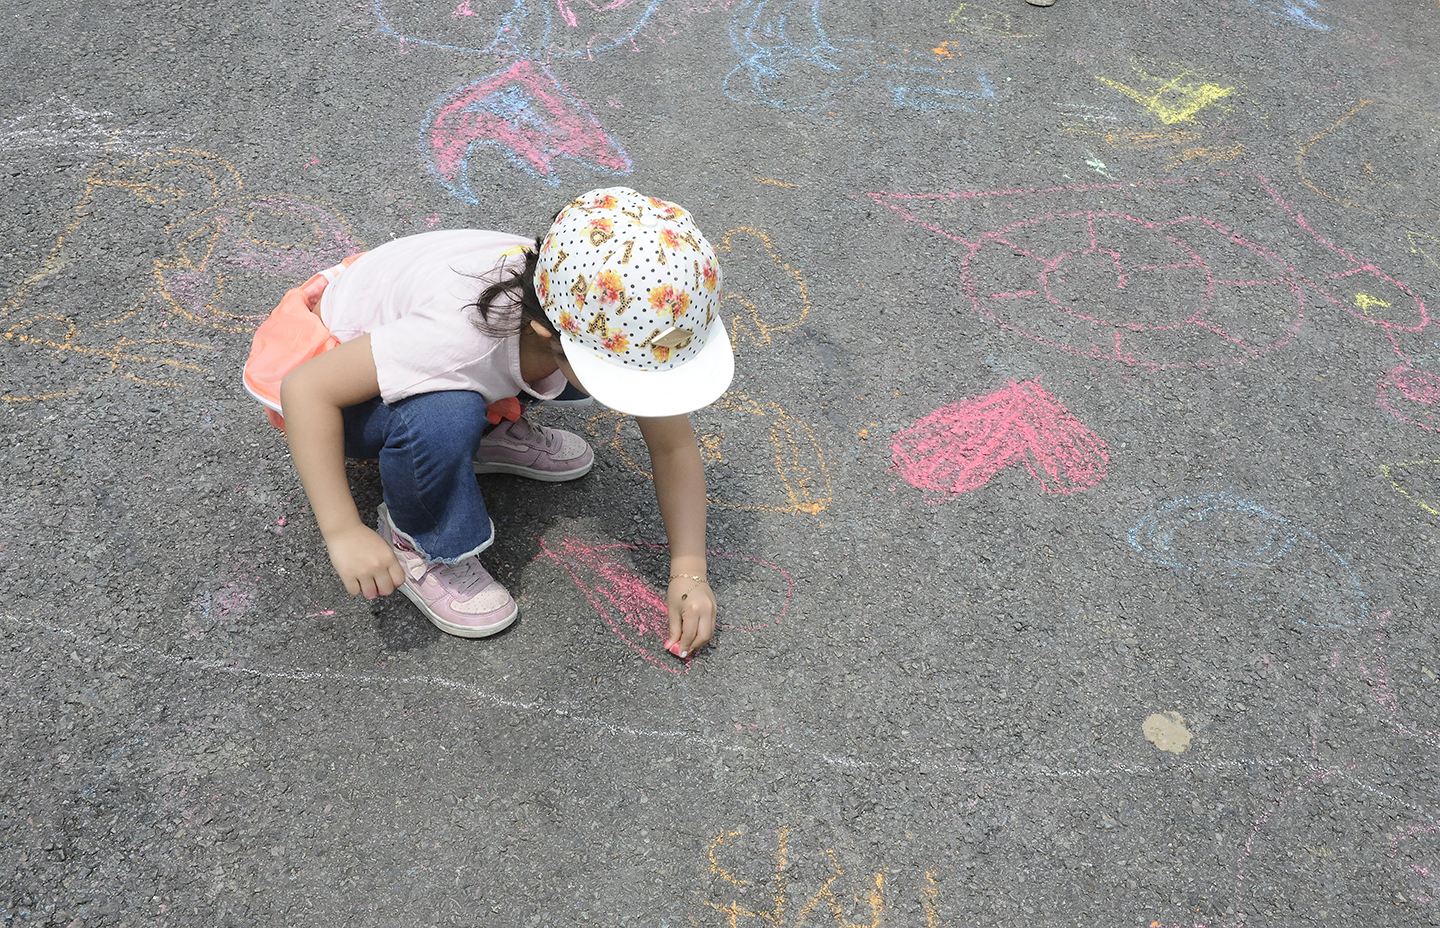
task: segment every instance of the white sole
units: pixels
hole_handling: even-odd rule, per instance
[[[481,638],[495,634],[509,627],[518,617],[518,604],[514,604],[509,615],[497,623],[481,628],[457,625],[444,619],[434,612],[412,588],[408,582],[400,587],[400,591],[438,628],[451,635],[464,638]]]
[[[473,468],[476,475],[493,474],[507,474],[545,482],[564,482],[576,479],[586,474],[593,468],[594,458],[582,467],[562,472],[549,472],[537,470],[520,465],[501,463],[475,463]]]

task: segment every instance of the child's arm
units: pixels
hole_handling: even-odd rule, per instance
[[[388,544],[373,530],[362,524],[345,473],[342,409],[378,396],[380,392],[368,334],[340,345],[304,363],[285,377],[281,389],[281,400],[291,454],[337,573],[351,595],[362,593],[368,598],[389,594],[404,582],[404,574]]]
[[[718,605],[708,583],[694,579],[706,577],[706,504],[704,467],[688,417],[637,418],[651,458],[656,494],[670,547],[671,559],[667,599],[669,630],[667,644],[678,643],[678,653],[685,656],[707,643],[713,634]]]

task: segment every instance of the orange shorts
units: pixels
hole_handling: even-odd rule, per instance
[[[344,259],[339,267],[314,275],[303,284],[288,291],[266,320],[254,333],[250,354],[244,368],[243,383],[247,392],[264,406],[271,423],[284,430],[280,396],[281,383],[286,375],[305,362],[339,344],[318,316],[320,299],[334,272],[350,265],[361,256],[362,252]]]

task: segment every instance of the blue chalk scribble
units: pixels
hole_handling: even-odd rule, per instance
[[[1208,494],[1197,497],[1175,499],[1143,517],[1130,531],[1127,539],[1137,552],[1164,566],[1191,570],[1213,580],[1233,581],[1244,568],[1275,568],[1289,556],[1293,561],[1301,547],[1317,548],[1340,566],[1342,583],[1357,603],[1356,614],[1330,622],[1309,622],[1297,616],[1300,625],[1335,629],[1364,621],[1368,614],[1368,598],[1347,560],[1312,533],[1254,503],[1223,494]],[[1245,521],[1245,539],[1226,539],[1220,517],[1237,517]],[[1203,536],[1182,547],[1176,544],[1177,534]]]

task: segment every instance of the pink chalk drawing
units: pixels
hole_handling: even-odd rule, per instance
[[[614,634],[648,662],[672,674],[687,673],[693,656],[682,663],[667,655],[663,646],[668,635],[667,611],[664,594],[653,587],[623,560],[632,552],[664,550],[664,546],[619,543],[593,544],[568,538],[562,540],[553,548],[542,538],[539,543],[540,551],[535,560],[545,559],[557,565],[567,573]],[[720,623],[721,628],[733,631],[757,631],[775,626],[784,618],[794,594],[794,581],[784,570],[773,564],[756,558],[709,550],[709,558],[744,561],[770,570],[783,579],[785,588],[783,601],[770,618],[760,624],[738,625]]]
[[[1428,325],[1426,306],[1413,289],[1319,236],[1263,177],[1245,172],[1223,172],[1205,177],[1062,187],[918,194],[875,192],[860,194],[906,219],[962,246],[961,281],[971,309],[1010,331],[1079,356],[1147,369],[1221,366],[1254,360],[1290,343],[1309,310],[1336,307],[1380,330],[1402,357],[1398,339]],[[1232,203],[1271,206],[1266,245],[1219,219],[1184,212],[1195,199],[1214,203],[1217,209]],[[993,207],[1013,211],[1023,206],[1030,215],[989,231],[968,231],[988,222]],[[1278,255],[1280,246],[1312,270],[1307,274]]]
[[[1440,400],[1440,378],[1433,374],[1412,369],[1405,365],[1390,370],[1377,385],[1377,403],[1401,421],[1432,431],[1440,431],[1440,410],[1436,407]]]
[[[947,499],[984,486],[1000,470],[1021,462],[1047,493],[1067,494],[1097,485],[1106,475],[1109,457],[1107,445],[1036,381],[1013,382],[990,394],[943,407],[896,434],[892,443],[893,464],[907,482],[919,489],[938,492]]]
[[[477,14],[471,9],[470,0],[463,0],[463,2],[457,6],[455,10],[451,15],[452,18],[467,17],[472,17]]]
[[[1392,837],[1387,857],[1400,868],[1409,885],[1409,895],[1414,901],[1425,904],[1435,903],[1440,895],[1440,825],[1415,825]]]
[[[524,58],[503,69],[436,100],[422,127],[420,143],[435,175],[452,194],[470,203],[479,203],[469,184],[469,163],[473,149],[482,145],[495,146],[520,169],[555,186],[560,183],[557,160],[567,159],[592,170],[620,175],[632,171],[632,163],[623,150],[610,138],[584,104],[570,94],[544,65]]]
[[[180,236],[174,256],[156,261],[154,268],[157,290],[174,311],[195,322],[222,329],[242,331],[253,329],[266,315],[221,308],[234,279],[259,274],[295,283],[361,249],[342,218],[324,204],[290,195],[229,198],[174,223],[165,231]]]

